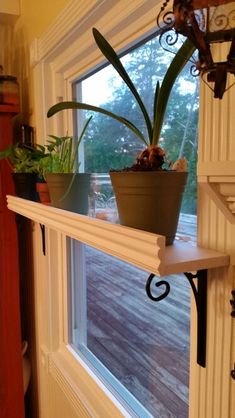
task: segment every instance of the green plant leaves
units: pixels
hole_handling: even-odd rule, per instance
[[[126,126],[134,132],[136,136],[140,138],[147,146],[148,144],[144,136],[134,124],[125,118],[117,115],[105,109],[87,104],[79,102],[71,101],[67,101],[69,102],[60,102],[54,105],[48,110],[47,115],[49,117],[53,116],[55,114],[60,111],[70,109],[74,109],[87,110],[97,112],[103,114],[112,118],[120,122]]]
[[[78,172],[78,153],[79,147],[88,126],[92,118],[92,116],[87,119],[85,124],[80,135],[77,139],[71,136],[64,136],[62,137],[53,135],[49,135],[48,143],[45,147],[47,150],[47,155],[41,160],[39,164],[41,173],[45,179],[46,173],[74,173]]]
[[[119,58],[116,53],[112,47],[99,31],[95,28],[92,28],[93,35],[97,45],[103,54],[118,73],[126,84],[132,93],[136,100],[140,108],[146,123],[147,131],[148,131],[149,139],[150,140],[152,136],[152,124],[150,118],[148,114],[145,106],[136,88],[122,64]]]
[[[41,146],[37,144],[35,147],[29,146],[22,144],[12,144],[5,149],[5,150],[0,152],[0,159],[6,159],[10,164],[14,172],[29,173],[38,173],[38,164],[39,160],[45,156],[45,147]]]
[[[188,40],[186,40],[173,59],[166,73],[161,85],[157,82],[155,93],[154,102],[153,125],[144,104],[139,94],[116,53],[112,47],[96,28],[93,28],[93,34],[98,47],[106,58],[118,73],[122,79],[126,84],[133,95],[141,110],[144,119],[148,134],[148,139],[146,139],[142,133],[132,122],[121,116],[114,114],[106,109],[79,102],[72,101],[68,102],[61,102],[51,107],[48,111],[47,116],[50,117],[61,110],[70,109],[78,109],[87,110],[100,113],[110,117],[120,122],[130,129],[140,139],[147,145],[158,145],[159,140],[165,114],[170,94],[177,77],[193,53],[195,49],[194,45]]]
[[[165,75],[161,85],[160,89],[156,89],[154,105],[154,125],[153,132],[152,145],[157,145],[159,140],[160,135],[166,110],[170,94],[175,83],[176,79],[192,55],[195,50],[195,47],[190,40],[186,39],[186,40],[178,51],[171,63]]]

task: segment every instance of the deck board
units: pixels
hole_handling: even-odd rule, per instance
[[[190,297],[190,286],[183,275],[173,275],[167,277],[171,287],[171,291],[167,298],[157,303],[150,300],[146,295],[145,288],[148,273],[96,250],[86,246],[88,289],[88,347],[97,357],[144,406],[155,418],[188,418],[189,358]],[[187,231],[187,222],[190,222],[190,234],[195,240],[195,224],[193,229],[191,218],[184,223],[181,218],[181,231]]]

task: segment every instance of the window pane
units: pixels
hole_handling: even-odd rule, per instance
[[[189,342],[190,295],[189,285],[183,276],[175,275],[166,279],[172,284],[170,296],[157,304],[146,297],[145,286],[148,274],[130,265],[89,247],[75,244],[73,256],[76,271],[73,275],[72,296],[73,315],[72,342],[81,355],[85,358],[108,387],[113,391],[132,408],[134,416],[143,418],[149,416],[158,417],[184,418],[188,417]],[[78,127],[81,120],[93,114],[92,121],[84,139],[84,147],[79,156],[84,170],[93,173],[94,187],[94,216],[114,222],[118,222],[112,189],[108,173],[110,169],[120,169],[133,164],[137,155],[145,146],[128,128],[108,117],[95,113],[79,112]],[[198,107],[198,80],[192,78],[188,64],[181,74],[171,95],[160,142],[160,146],[168,152],[168,159],[173,161],[185,155],[189,163],[189,176],[181,213],[178,230],[178,235],[186,235],[195,241],[196,233],[196,209],[197,203],[196,180]],[[128,89],[110,65],[76,83],[75,88],[77,100],[105,108],[130,120],[145,134],[142,116]],[[150,115],[152,115],[153,97],[157,80],[161,81],[173,56],[159,47],[158,38],[154,37],[125,55],[122,59],[124,65],[144,101]]]
[[[191,76],[190,69],[191,63],[188,63],[178,79],[171,94],[165,119],[160,146],[165,149],[169,160],[174,161],[181,156],[185,156],[189,163],[189,176],[182,206],[182,212],[196,215],[197,199],[197,187],[196,174],[197,152],[198,102],[198,79]],[[81,158],[84,164],[84,170],[93,173],[108,173],[110,169],[119,169],[133,164],[138,153],[144,148],[144,144],[127,128],[120,123],[104,115],[92,112],[81,112],[79,117],[84,118],[92,113],[93,117],[84,140],[84,153]],[[110,64],[94,74],[76,83],[76,95],[77,99],[87,103],[105,108],[112,112],[125,117],[135,124],[142,132],[146,134],[142,115],[128,88]],[[151,116],[153,109],[153,99],[156,82],[162,80],[170,62],[173,58],[173,54],[162,49],[159,45],[158,37],[154,37],[125,55],[121,60],[136,87]]]
[[[171,285],[171,291],[167,298],[157,303],[150,300],[146,295],[145,286],[149,274],[102,252],[86,246],[82,250],[85,254],[85,276],[75,277],[73,300],[74,310],[73,333],[73,344],[85,357],[101,378],[114,393],[118,393],[121,398],[128,402],[138,416],[143,418],[148,416],[147,410],[154,417],[160,418],[170,417],[181,418],[188,417],[189,344],[190,300],[190,291],[188,282],[184,277],[179,275],[169,276],[167,279]],[[80,279],[80,286],[76,285]]]

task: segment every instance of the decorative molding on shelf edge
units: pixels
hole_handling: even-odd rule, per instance
[[[189,243],[182,242],[175,240],[173,245],[165,246],[165,237],[144,231],[131,228],[82,215],[48,206],[12,196],[7,196],[8,204],[8,208],[13,211],[58,232],[75,239],[131,264],[157,276],[162,276],[204,269],[211,269],[221,267],[228,267],[230,263],[230,256],[226,254],[210,249],[205,249]]]
[[[131,228],[82,215],[23,199],[12,196],[7,196],[8,208],[13,211],[56,231],[78,240],[84,243],[134,265],[146,271],[161,275],[163,274],[163,263],[165,251],[165,237],[155,234]]]
[[[208,176],[199,176],[198,181],[200,185],[212,199],[216,205],[222,212],[226,218],[231,224],[235,224],[235,175],[210,175]]]

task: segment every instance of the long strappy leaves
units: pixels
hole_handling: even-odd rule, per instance
[[[195,47],[190,40],[186,39],[186,40],[178,51],[171,63],[165,75],[161,85],[160,90],[156,89],[154,104],[154,122],[153,135],[151,145],[157,145],[159,140],[160,135],[167,106],[171,91],[176,79],[192,55],[195,50]]]
[[[101,113],[114,119],[118,121],[126,126],[133,131],[135,135],[141,139],[147,146],[148,144],[143,134],[141,132],[133,123],[129,121],[125,118],[117,115],[105,109],[87,104],[79,102],[71,101],[67,101],[69,102],[61,102],[56,104],[49,109],[46,116],[50,117],[62,110],[70,109],[74,109],[87,110],[96,112]]]
[[[92,28],[93,35],[97,45],[103,54],[118,73],[121,77],[130,90],[134,96],[139,106],[144,117],[149,137],[149,141],[151,141],[152,133],[152,124],[149,116],[145,106],[136,88],[122,64],[118,56],[112,47],[99,31],[95,28]]]
[[[110,117],[118,121],[126,126],[139,138],[147,145],[157,145],[159,140],[165,114],[171,91],[177,77],[193,53],[195,48],[191,41],[187,39],[177,53],[169,66],[161,85],[157,83],[154,97],[153,124],[152,123],[145,106],[134,85],[116,53],[110,45],[97,29],[93,28],[93,34],[98,47],[126,84],[133,95],[140,108],[144,118],[148,134],[148,139],[146,139],[142,133],[132,122],[121,116],[109,111],[106,109],[75,101],[67,102],[61,102],[51,107],[46,115],[49,117],[62,110],[69,109],[82,109],[100,113]]]

